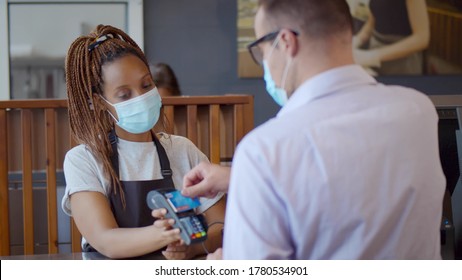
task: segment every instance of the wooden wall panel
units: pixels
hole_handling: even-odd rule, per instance
[[[68,119],[67,100],[51,100],[22,100],[0,101],[0,218],[0,255],[10,255],[10,245],[8,211],[8,185],[13,184],[18,187],[22,187],[23,200],[24,254],[34,254],[33,193],[33,172],[46,172],[47,203],[46,207],[48,224],[48,253],[58,253],[58,235],[57,212],[60,205],[56,204],[57,188],[57,172],[61,172],[66,152],[77,144],[71,137]],[[188,138],[194,143],[208,156],[211,162],[218,163],[231,160],[236,144],[253,125],[253,97],[241,95],[218,96],[172,97],[163,99],[164,108],[163,112],[168,120],[166,128],[166,133],[174,133]],[[81,235],[71,218],[71,247],[73,252],[80,252]],[[22,174],[22,180],[18,182],[9,181],[8,176],[12,173]]]

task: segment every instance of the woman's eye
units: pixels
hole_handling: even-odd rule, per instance
[[[152,87],[152,83],[146,83],[148,84],[144,84],[143,87],[145,89],[151,88]]]
[[[121,100],[126,100],[130,99],[130,97],[131,95],[129,91],[123,91],[125,92],[120,92],[118,96],[118,99]]]

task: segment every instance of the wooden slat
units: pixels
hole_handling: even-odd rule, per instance
[[[30,99],[26,100],[16,100],[0,101],[0,109],[7,108],[20,108],[24,109],[45,108],[66,108],[67,106],[67,100],[65,99]]]
[[[244,121],[243,114],[244,110],[243,105],[236,105],[234,106],[233,119],[233,132],[234,130],[233,137],[233,144],[235,148],[244,135]]]
[[[22,163],[23,175],[22,185],[23,195],[23,219],[24,241],[24,255],[34,254],[34,236],[33,213],[33,200],[32,177],[32,147],[31,130],[32,112],[28,109],[22,110],[21,118],[22,134]]]
[[[5,256],[10,255],[9,217],[8,212],[9,214],[8,181],[8,142],[7,119],[6,110],[0,108],[0,256]]]
[[[211,162],[218,164],[220,163],[220,121],[219,117],[220,111],[220,105],[210,105],[209,110],[209,157]]]
[[[197,121],[197,106],[195,105],[190,105],[188,106],[187,107],[187,138],[193,142],[196,146],[198,144]]]
[[[163,97],[162,102],[164,106],[173,105],[216,105],[239,104],[246,104],[251,96],[234,94],[228,94],[230,95],[218,96],[192,96],[170,97]]]
[[[165,128],[167,133],[169,134],[173,134],[174,132],[174,107],[172,106],[163,106],[164,113],[166,118],[167,118],[167,123]]]
[[[56,141],[55,134],[56,128],[55,109],[45,109],[46,139],[46,159],[47,193],[47,207],[48,229],[48,252],[51,254],[58,253],[58,237],[57,214],[57,204],[56,167]]]
[[[73,253],[76,253],[81,252],[81,242],[82,236],[77,227],[75,223],[73,218],[71,218],[71,249]]]
[[[243,115],[244,121],[244,135],[251,131],[254,127],[254,101],[253,96],[247,96],[248,98],[247,102],[244,106],[244,111]]]

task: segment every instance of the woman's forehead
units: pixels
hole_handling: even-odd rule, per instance
[[[103,65],[102,70],[103,80],[107,83],[122,81],[142,79],[149,71],[147,66],[143,60],[134,55],[127,55],[110,62]]]

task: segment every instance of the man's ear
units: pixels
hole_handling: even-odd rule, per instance
[[[281,38],[279,43],[280,47],[292,57],[293,57],[297,54],[299,47],[299,43],[297,39],[297,35],[292,31],[288,29],[283,29],[279,32],[281,33]]]

